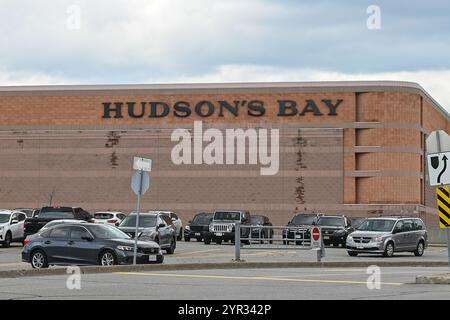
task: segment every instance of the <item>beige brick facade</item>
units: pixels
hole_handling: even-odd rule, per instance
[[[431,224],[436,225],[434,195],[426,180],[424,154],[424,139],[429,132],[440,129],[450,131],[448,115],[420,86],[408,83],[386,82],[332,83],[306,83],[139,86],[117,86],[0,88],[0,207],[46,206],[50,191],[55,190],[54,203],[64,205],[78,205],[90,210],[120,210],[128,212],[134,209],[136,199],[130,189],[131,163],[134,154],[153,158],[152,187],[142,200],[144,210],[160,209],[176,210],[186,222],[194,212],[222,208],[245,209],[270,216],[275,224],[285,224],[297,211],[339,213],[353,215],[394,214],[420,214]],[[195,120],[202,120],[205,128],[216,127],[223,131],[228,128],[280,128],[280,170],[275,176],[260,176],[259,165],[174,165],[169,156],[175,143],[169,138],[175,128],[191,128]],[[299,114],[306,107],[305,115],[279,116],[281,101],[296,101]],[[149,118],[150,102],[164,102],[170,107],[167,117]],[[105,103],[122,103],[122,118],[103,118]],[[212,101],[216,111],[209,117],[202,117],[194,112],[196,104],[203,101]],[[192,114],[185,118],[174,116],[174,105],[180,101],[189,103]],[[252,100],[264,103],[265,115],[252,117],[247,106]],[[145,102],[146,112],[142,118],[134,118],[127,115],[129,102],[134,102],[135,114],[140,112],[141,102]],[[224,108],[224,116],[219,115],[220,100],[237,106],[237,117]],[[324,101],[335,103],[341,100],[334,116]],[[308,101],[313,101],[321,115],[314,113]]]

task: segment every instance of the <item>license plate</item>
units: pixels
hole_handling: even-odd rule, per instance
[[[358,244],[357,249],[364,249],[364,246],[363,245],[359,245]]]
[[[154,262],[158,261],[157,260],[157,256],[155,255],[149,255],[149,261]]]
[[[215,236],[223,236],[223,233],[215,233]]]
[[[195,236],[200,236],[202,234],[200,233],[195,233]]]
[[[322,237],[325,239],[323,240],[326,240],[331,239],[329,238],[331,237],[327,236]]]
[[[300,235],[295,235],[295,238],[298,239],[302,238],[302,236]]]

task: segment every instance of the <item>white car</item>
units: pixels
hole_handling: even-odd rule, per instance
[[[105,224],[107,224],[115,226],[119,226],[122,221],[126,218],[126,215],[121,212],[110,212],[107,211],[103,212],[98,212],[94,213],[93,217],[94,223]]]
[[[166,215],[170,217],[174,226],[175,226],[176,230],[177,239],[178,241],[182,240],[183,236],[183,225],[181,220],[177,215],[176,213],[169,211],[158,211],[158,213]]]
[[[27,216],[23,212],[10,210],[0,209],[0,242],[3,247],[9,247],[12,242],[23,242],[24,238],[24,222]]]

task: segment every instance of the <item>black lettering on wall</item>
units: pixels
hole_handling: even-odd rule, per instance
[[[299,115],[301,116],[305,115],[306,112],[312,112],[315,116],[319,116],[323,115],[320,111],[316,104],[313,100],[308,99],[307,101],[306,99],[306,105],[302,111]]]
[[[145,112],[146,102],[141,102],[141,108],[139,113],[136,113],[135,107],[136,103],[134,102],[127,102],[128,110],[128,115],[133,118],[141,118],[144,116]]]
[[[111,118],[111,112],[115,113],[114,114],[114,118],[123,118],[122,113],[122,107],[123,103],[118,102],[114,103],[114,107],[112,108],[110,102],[107,102],[103,103],[103,105],[104,109],[103,118],[107,119]]]
[[[262,116],[264,115],[266,110],[265,111],[264,103],[263,101],[255,100],[251,100],[248,104],[248,115],[255,116]]]
[[[183,101],[177,101],[174,106],[174,110],[173,114],[178,117],[187,117],[191,115],[191,111],[189,102]]]
[[[150,113],[149,117],[152,118],[157,118],[166,117],[169,113],[169,106],[167,103],[161,102],[150,102]],[[158,107],[162,107],[162,108],[161,112],[159,112]]]
[[[278,116],[293,116],[297,114],[297,105],[295,101],[291,100],[277,100],[277,101],[279,105],[279,111]]]
[[[234,105],[232,105],[226,101],[218,101],[219,103],[219,115],[220,117],[224,117],[224,115],[223,110],[226,109],[235,116],[238,116],[238,109],[240,102],[239,100],[235,100],[234,102],[233,100]]]
[[[211,116],[214,112],[215,109],[214,104],[209,101],[199,101],[195,106],[195,111],[199,116],[203,117],[207,117]],[[206,105],[206,109],[207,107],[206,113],[203,112],[203,110]]]
[[[338,99],[334,105],[331,100],[327,99],[323,99],[322,102],[329,108],[329,112],[328,115],[331,116],[336,116],[337,114],[336,110],[337,108],[343,101],[342,99]]]

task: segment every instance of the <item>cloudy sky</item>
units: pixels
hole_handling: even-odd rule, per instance
[[[0,0],[0,85],[47,84],[84,84],[273,81],[356,80],[402,80],[418,82],[450,111],[450,0],[373,1],[359,0],[333,1],[309,0],[216,0],[69,0]],[[380,20],[368,9],[374,4],[380,8]]]

